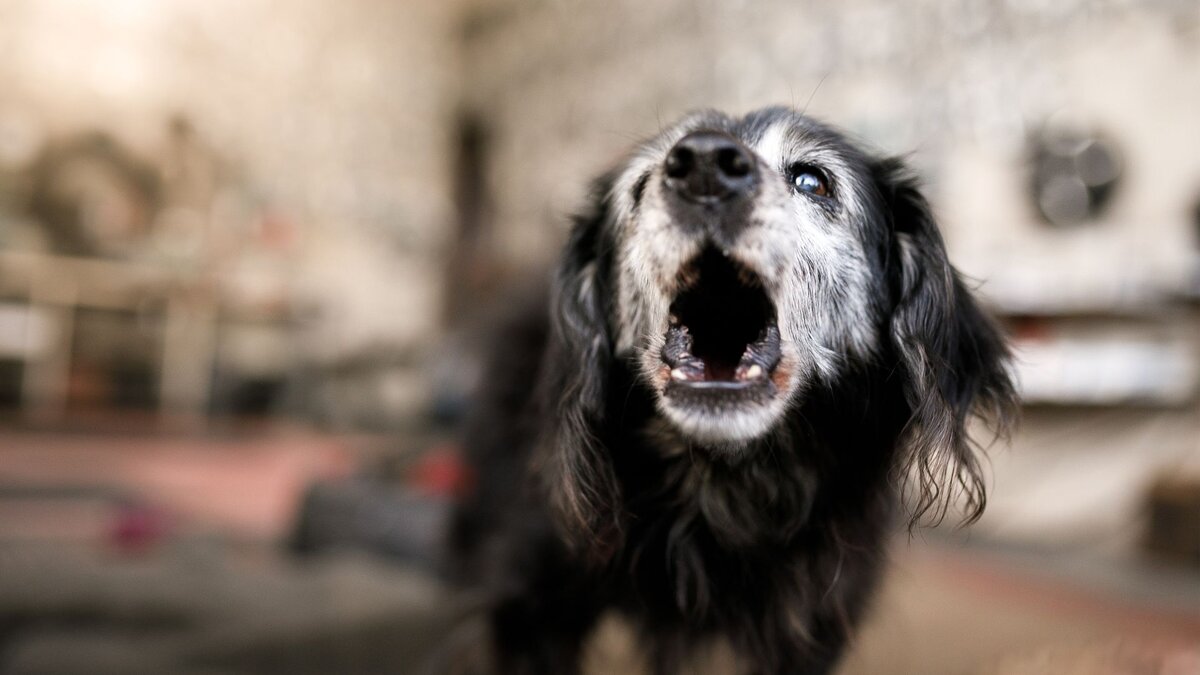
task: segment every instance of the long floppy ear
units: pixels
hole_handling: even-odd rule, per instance
[[[609,320],[611,254],[608,199],[611,181],[607,176],[596,183],[590,208],[576,218],[554,280],[550,310],[551,332],[538,386],[547,416],[541,441],[539,469],[559,525],[568,542],[594,559],[605,560],[621,545],[622,532],[619,487],[608,450],[602,446],[597,433],[604,417],[612,356],[612,339]]]
[[[1016,397],[1007,367],[1009,353],[1000,330],[978,305],[948,260],[945,247],[929,206],[914,179],[899,160],[887,159],[874,165],[876,182],[890,217],[895,244],[892,265],[896,265],[896,304],[890,325],[891,335],[905,380],[905,396],[912,414],[904,434],[904,480],[916,480],[917,495],[913,523],[927,514],[939,523],[958,493],[962,493],[967,524],[979,518],[986,504],[986,492],[979,454],[982,448],[969,437],[967,426],[974,415],[989,423],[994,436],[1006,435],[1015,416]]]

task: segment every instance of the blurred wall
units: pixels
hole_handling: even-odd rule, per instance
[[[241,382],[290,383],[288,397],[305,397],[318,414],[347,424],[416,415],[429,397],[420,361],[440,331],[443,278],[442,261],[454,215],[451,206],[452,141],[461,62],[453,38],[457,3],[425,2],[219,0],[199,3],[182,0],[4,0],[0,2],[0,249],[109,257],[110,265],[92,270],[102,278],[158,275],[143,300],[131,292],[103,312],[169,303],[167,323],[140,358],[161,371],[162,403],[195,411]],[[167,189],[151,215],[121,247],[87,253],[61,250],[36,235],[49,229],[26,210],[28,185],[48,155],[90,144],[112,148],[156,171]],[[26,289],[44,273],[53,285],[89,283],[52,259],[12,258],[0,265],[0,300],[7,300],[8,325],[19,333],[23,312],[65,337],[44,348],[35,346],[25,368],[25,405],[44,408],[79,380],[78,346],[96,341],[86,299],[51,306],[28,301]],[[93,230],[124,235],[127,207],[100,187],[80,202]],[[61,179],[67,192],[84,167],[67,169]]]
[[[1188,0],[1012,0],[1007,2],[933,1],[890,3],[867,0],[827,3],[768,0],[761,2],[551,2],[496,0],[478,3],[465,22],[467,99],[496,128],[491,187],[498,203],[496,232],[505,253],[518,259],[542,259],[555,249],[545,243],[582,199],[589,178],[599,173],[635,140],[693,108],[716,107],[739,113],[767,104],[795,105],[845,128],[883,151],[908,155],[926,177],[960,265],[1020,301],[1026,274],[1050,275],[1055,282],[1103,285],[1120,259],[1136,253],[1135,271],[1159,285],[1182,286],[1192,247],[1191,210],[1200,195],[1200,158],[1189,141],[1200,101],[1200,6]],[[1124,155],[1129,180],[1099,227],[1053,235],[1038,226],[1022,184],[1025,138],[1046,121],[1065,117],[1114,136]],[[1059,263],[1066,252],[1074,254],[1068,267]]]
[[[0,5],[0,152],[8,163],[22,162],[55,137],[88,129],[105,129],[134,150],[154,157],[165,142],[168,118],[181,114],[191,121],[197,133],[249,187],[250,198],[296,223],[301,230],[299,292],[326,315],[309,342],[310,349],[330,356],[375,341],[413,340],[428,334],[436,324],[438,269],[432,256],[441,250],[449,212],[446,118],[452,109],[458,66],[449,33],[451,17],[447,3],[407,3],[235,0],[197,3],[180,0],[5,0]]]

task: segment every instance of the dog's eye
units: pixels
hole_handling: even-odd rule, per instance
[[[790,166],[787,173],[789,181],[793,187],[798,191],[824,197],[829,196],[830,192],[828,181],[824,173],[819,169],[810,165],[798,163]]]

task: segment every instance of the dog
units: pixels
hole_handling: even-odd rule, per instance
[[[839,131],[791,109],[776,107],[737,118],[713,111],[693,113],[642,144],[598,182],[589,207],[575,220],[546,302],[535,303],[503,331],[464,445],[478,482],[452,518],[451,541],[458,576],[483,594],[490,655],[484,672],[568,674],[579,671],[582,647],[599,617],[612,612],[630,622],[655,673],[677,673],[696,649],[719,642],[729,646],[745,673],[828,673],[835,667],[880,577],[886,541],[906,503],[911,526],[924,516],[940,519],[955,500],[971,522],[986,505],[979,446],[968,436],[968,422],[978,416],[1002,434],[1016,406],[1005,340],[952,267],[929,205],[903,162],[867,153]]]

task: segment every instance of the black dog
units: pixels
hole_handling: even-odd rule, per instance
[[[886,538],[906,484],[915,500],[915,516],[944,514],[952,494],[964,494],[969,520],[979,515],[986,501],[976,453],[965,426],[975,413],[1003,426],[1014,403],[1003,340],[951,267],[928,205],[899,161],[869,157],[836,131],[790,110],[775,107],[737,119],[711,112],[692,115],[644,144],[599,183],[593,206],[576,221],[548,301],[503,334],[467,447],[480,477],[477,491],[459,507],[452,535],[460,571],[487,593],[493,671],[504,673],[577,673],[582,642],[600,614],[612,611],[632,622],[657,673],[676,673],[694,647],[724,640],[748,673],[826,673],[834,667],[877,582]]]

